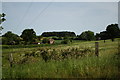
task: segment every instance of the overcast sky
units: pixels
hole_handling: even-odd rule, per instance
[[[24,29],[32,28],[36,31],[37,35],[41,35],[42,32],[49,31],[74,31],[77,35],[81,34],[81,32],[88,30],[90,30],[96,33],[99,32],[103,31],[105,30],[107,25],[115,23],[118,23],[118,3],[116,2],[3,2],[2,5],[2,9],[5,14],[6,12],[6,19],[7,19],[3,24],[4,28],[2,32],[3,34],[8,31],[12,31],[12,32],[17,34],[20,35]]]

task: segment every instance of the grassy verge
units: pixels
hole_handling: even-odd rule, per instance
[[[113,58],[112,54],[111,56],[107,57],[102,57],[98,58],[94,56],[90,57],[86,57],[81,59],[69,59],[60,61],[56,61],[52,60],[46,63],[47,62],[41,61],[35,63],[29,64],[24,64],[14,65],[14,67],[10,69],[6,68],[6,69],[3,68],[4,72],[3,70],[3,78],[117,78],[119,77],[118,73],[119,75],[117,64],[118,64],[118,60],[117,58]]]
[[[80,49],[84,49],[89,48],[94,51],[94,41],[86,42],[75,42],[71,44],[65,45],[50,46],[34,48],[26,48],[8,49],[3,49],[3,65],[2,70],[3,68],[3,73],[2,77],[5,78],[119,78],[120,73],[119,68],[118,69],[120,63],[118,51],[118,41],[112,42],[109,40],[107,40],[105,44],[103,41],[99,41],[99,48],[100,50],[99,55],[100,53],[99,57],[95,57],[94,52],[90,52],[90,53],[94,55],[87,56],[82,57],[78,58],[75,57],[71,58],[60,59],[60,60],[51,59],[46,62],[43,59],[41,55],[36,57],[34,54],[35,54],[42,50],[48,51],[49,55],[52,51],[50,51],[55,49],[57,51],[53,53],[62,53],[61,50],[63,50],[63,52],[66,52],[71,54],[75,52],[75,51],[79,53],[80,53]],[[9,67],[8,54],[14,52],[13,57],[14,55],[14,60],[19,61],[25,59],[25,57],[21,55],[27,53],[28,55],[32,53],[33,53],[33,55],[32,56],[28,56],[27,59],[27,61],[22,63],[15,63],[12,68]],[[75,50],[71,51],[74,47]]]

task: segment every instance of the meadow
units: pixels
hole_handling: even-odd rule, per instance
[[[27,46],[21,45],[11,45],[13,46],[3,45],[2,48],[2,76],[3,80],[5,78],[119,78],[120,72],[119,68],[120,66],[120,59],[119,61],[120,51],[119,53],[120,48],[119,39],[115,39],[114,43],[110,40],[106,40],[105,44],[103,40],[98,41],[99,43],[99,54],[98,58],[95,54],[95,42],[97,41],[73,41],[72,43],[68,44],[60,44],[60,41],[56,41],[56,43],[54,44],[50,44],[30,45],[25,45]],[[9,58],[9,54],[11,54],[12,52],[13,58],[13,63],[12,67],[10,67]]]

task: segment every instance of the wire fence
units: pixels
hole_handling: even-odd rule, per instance
[[[102,50],[110,50],[111,48],[112,50],[117,50],[119,54],[120,53],[120,41],[119,40],[114,42],[106,41],[105,43],[100,41],[94,41],[94,42],[88,43],[87,42],[82,44],[82,47],[83,45],[88,47],[94,50],[94,53],[96,56],[99,57],[100,51],[102,51]],[[13,64],[13,54],[12,53],[9,53],[9,62],[10,62],[10,67],[12,67],[12,64]],[[73,47],[73,46],[68,46],[68,47],[66,47],[66,50],[70,49],[70,47]],[[48,51],[48,49],[46,49]],[[80,49],[80,48],[77,48]],[[79,46],[80,47],[80,45]],[[43,50],[41,49],[41,50]],[[77,46],[78,47],[78,46]],[[75,48],[76,49],[76,48]],[[78,50],[79,51],[79,50]],[[68,52],[69,52],[69,51]]]

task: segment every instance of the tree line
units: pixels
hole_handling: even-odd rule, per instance
[[[6,32],[3,36],[2,34],[2,44],[12,45],[16,44],[14,45],[23,44],[32,44],[32,42],[36,42],[37,36],[36,37],[36,32],[32,29],[25,29],[19,37],[17,34],[15,34],[11,31]]]
[[[22,34],[19,37],[16,33],[15,35],[12,31],[9,31],[2,35],[2,44],[12,45],[14,44],[18,45],[16,44],[32,44],[34,42],[42,41],[40,40],[44,37],[51,37],[56,40],[64,40],[62,39],[66,40],[62,42],[66,43],[69,42],[67,41],[72,42],[72,40],[83,40],[87,41],[98,40],[104,40],[104,43],[106,39],[111,39],[113,42],[115,38],[120,38],[120,30],[118,26],[118,24],[111,24],[109,25],[106,27],[106,31],[103,31],[99,33],[96,33],[96,35],[94,35],[94,32],[89,30],[87,31],[82,32],[81,34],[76,36],[77,35],[73,32],[64,31],[58,32],[44,32],[39,36],[37,36],[35,31],[33,30],[35,29],[27,29],[23,30]],[[0,24],[6,20],[4,17],[7,15],[3,13],[1,14],[0,15]],[[1,27],[0,25],[0,32],[3,28],[2,25]],[[42,39],[46,41],[48,39]]]
[[[64,40],[64,38],[67,42],[68,40],[66,39],[74,40],[83,40],[87,41],[98,40],[103,40],[105,41],[107,39],[111,39],[113,42],[115,38],[120,38],[120,30],[118,26],[118,24],[110,24],[112,25],[108,25],[106,28],[106,31],[103,31],[99,33],[96,33],[96,35],[94,35],[94,32],[90,31],[90,30],[82,32],[81,34],[76,36],[77,35],[73,32],[61,31],[63,32],[44,32],[39,36],[37,36],[35,31],[33,30],[35,29],[27,29],[23,30],[22,34],[19,36],[18,35],[13,33],[10,31],[6,32],[3,36],[2,34],[2,44],[6,44],[10,45],[17,44],[15,45],[20,44],[32,44],[34,42],[38,42],[44,37],[51,37],[56,40]]]
[[[99,39],[104,40],[104,43],[106,39],[111,39],[113,42],[115,38],[120,38],[120,30],[118,26],[118,24],[111,24],[106,27],[106,31],[102,31],[102,32],[96,34],[96,36],[95,36],[97,40]]]
[[[61,37],[66,37],[64,36],[69,37],[75,37],[77,35],[73,32],[64,31],[60,32],[43,32],[41,36],[48,37],[52,36]]]

